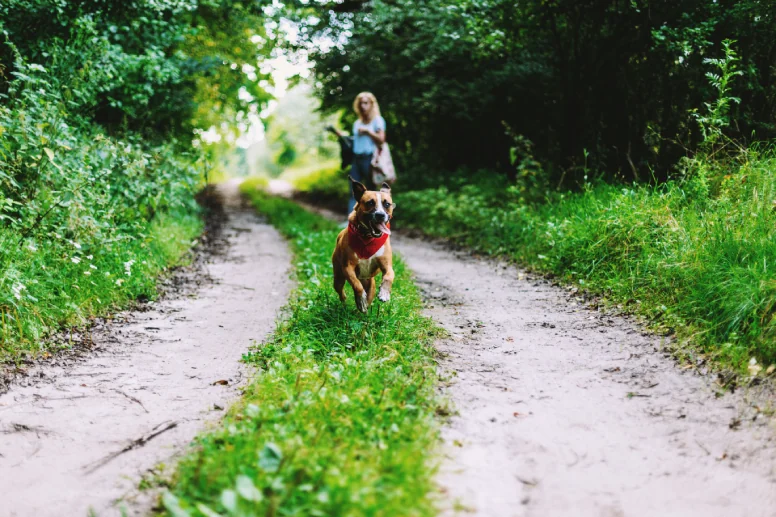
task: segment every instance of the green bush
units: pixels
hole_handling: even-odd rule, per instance
[[[100,37],[92,17],[80,17],[68,31],[69,39],[51,38],[43,48],[27,49],[30,53],[49,56],[47,67],[29,61],[13,43],[6,40],[4,49],[12,52],[13,62],[0,101],[0,361],[15,360],[47,351],[52,344],[42,339],[62,325],[81,325],[93,316],[114,309],[139,296],[152,296],[157,273],[177,262],[201,228],[192,194],[202,173],[197,157],[172,139],[154,144],[129,131],[111,135],[94,121],[90,114],[101,95],[115,83],[117,70],[111,63],[116,48]]]
[[[492,184],[462,184],[397,194],[394,199],[402,206],[400,223],[429,233],[445,237],[490,254],[506,255],[537,270],[552,273],[623,304],[668,329],[677,331],[680,342],[688,341],[700,345],[707,354],[737,368],[743,368],[752,357],[767,364],[776,362],[776,216],[774,209],[776,198],[776,156],[771,151],[759,154],[752,150],[737,161],[723,164],[701,159],[688,162],[686,179],[673,181],[658,187],[601,185],[577,194],[556,195],[542,205],[517,205],[509,188],[494,189]]]
[[[46,69],[17,60],[17,78],[6,97],[11,107],[0,106],[0,316],[1,360],[17,358],[24,353],[44,350],[43,336],[63,324],[77,324],[126,300],[153,293],[154,275],[179,258],[200,228],[192,195],[200,170],[191,158],[171,144],[151,147],[129,134],[123,139],[109,137],[95,126],[76,117],[68,117],[68,103],[62,91]]]
[[[71,3],[63,0],[8,0],[0,3],[0,340],[0,360],[15,360],[51,347],[41,339],[61,325],[79,325],[95,314],[105,313],[139,296],[153,296],[155,275],[180,259],[201,227],[192,195],[206,169],[205,153],[192,145],[194,128],[206,128],[219,122],[225,113],[238,122],[252,109],[258,112],[270,98],[260,81],[269,76],[254,69],[258,55],[270,51],[274,37],[268,36],[262,22],[264,6],[229,0],[218,2],[163,0],[88,0]],[[245,44],[258,36],[263,44]]]
[[[307,194],[313,194],[331,200],[338,200],[343,201],[347,200],[350,194],[347,176],[347,172],[342,170],[339,166],[331,166],[300,177],[294,180],[293,185],[297,191]]]
[[[291,181],[295,189],[295,198],[344,214],[350,194],[350,186],[347,169],[343,171],[338,165],[332,165],[327,167],[316,169],[311,172],[296,174]]]

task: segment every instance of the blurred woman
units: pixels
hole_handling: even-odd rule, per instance
[[[361,92],[356,97],[353,103],[353,108],[358,117],[353,126],[353,158],[350,173],[352,178],[366,185],[371,185],[370,166],[374,152],[378,146],[385,142],[386,122],[380,114],[379,105],[374,95],[369,92]],[[356,203],[352,190],[348,206],[348,215],[352,212]],[[337,131],[338,135],[342,136],[341,132]]]

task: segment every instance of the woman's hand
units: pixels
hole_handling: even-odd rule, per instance
[[[372,136],[373,133],[372,132],[369,128],[361,127],[360,129],[359,127],[358,133],[361,135],[368,134],[366,135]]]

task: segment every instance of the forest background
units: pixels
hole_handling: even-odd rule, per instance
[[[39,351],[39,338],[61,325],[80,322],[133,298],[152,295],[154,274],[178,260],[200,230],[192,193],[226,169],[276,175],[296,169],[300,189],[342,197],[347,191],[343,173],[334,164],[336,148],[321,130],[334,119],[347,129],[354,118],[348,108],[357,92],[371,89],[381,102],[398,168],[402,224],[419,227],[432,216],[436,233],[487,252],[502,254],[600,292],[671,329],[687,328],[687,339],[743,368],[752,360],[774,362],[774,285],[772,150],[776,104],[776,7],[768,1],[432,0],[425,2],[367,0],[262,2],[171,0],[115,1],[7,0],[0,3],[0,309],[4,353],[12,358]],[[276,104],[271,60],[281,55],[307,63],[295,89]],[[257,155],[243,139],[260,125],[265,149]]]

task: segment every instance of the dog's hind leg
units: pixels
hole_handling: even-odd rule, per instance
[[[362,280],[362,284],[367,294],[367,306],[370,306],[375,297],[376,291],[376,283],[374,277],[364,280]]]
[[[357,276],[353,265],[349,265],[343,270],[346,278],[353,288],[355,299],[357,309],[363,313],[366,313],[368,308],[367,299],[367,294],[361,282]]]
[[[340,299],[344,305],[346,298],[344,287],[346,282],[346,278],[335,268],[334,273],[334,288]]]

